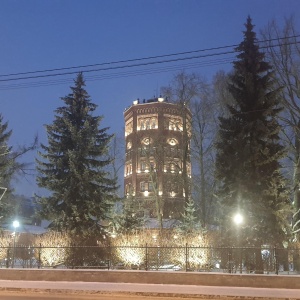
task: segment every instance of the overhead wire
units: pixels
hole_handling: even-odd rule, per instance
[[[140,63],[112,66],[101,68],[92,69],[50,74],[46,74],[29,76],[12,78],[0,79],[0,83],[34,79],[38,79],[61,76],[72,75],[79,72],[87,73],[98,72],[104,72],[122,69],[145,67],[161,64],[169,64],[189,60],[202,59],[236,53],[235,49],[230,51],[211,53],[207,53],[202,55],[198,55],[161,60],[141,62]],[[115,73],[108,73],[99,75],[87,76],[84,78],[88,81],[111,79],[116,78],[142,75],[166,72],[182,69],[187,69],[222,64],[232,61],[235,57],[231,58],[219,58],[207,61],[195,62],[189,64],[172,66],[157,68],[137,70]],[[180,55],[185,54],[189,54],[215,50],[219,50],[237,46],[238,45],[232,45],[228,46],[225,46],[182,52],[136,59],[118,61],[114,62],[72,67],[26,72],[12,74],[0,75],[0,78],[18,75],[38,74],[44,72],[63,70],[69,70],[82,67],[99,66],[111,65],[120,63],[146,60]],[[29,82],[4,85],[0,85],[0,90],[15,89],[31,87],[49,86],[52,85],[63,84],[74,80],[70,78],[61,78],[63,79],[33,82]],[[260,48],[275,47],[286,45],[298,44],[300,41],[296,41],[260,47]],[[259,41],[259,43],[282,39],[284,38],[281,38]],[[283,39],[287,39],[300,37],[300,35],[294,35],[296,36],[286,37]]]
[[[39,73],[51,72],[56,71],[76,69],[81,69],[89,67],[108,65],[115,64],[132,62],[145,60],[162,58],[167,57],[197,53],[202,52],[219,50],[229,48],[234,48],[238,46],[238,44],[232,44],[234,45],[230,45],[214,47],[202,49],[187,51],[161,55],[151,56],[141,58],[137,58],[125,60],[116,61],[99,63],[84,65],[67,67],[50,69],[32,71],[15,73],[7,74],[0,74],[0,77],[5,77],[23,75]],[[256,42],[261,43],[262,43],[281,40],[284,39],[298,38],[300,35],[291,35],[293,36],[284,37],[272,38],[274,39],[259,40]]]
[[[189,69],[202,67],[209,66],[218,65],[231,62],[233,60],[230,58],[225,58],[211,61],[198,62],[186,64],[177,65],[143,69],[129,71],[123,72],[107,73],[99,75],[86,76],[84,80],[89,81],[104,80],[111,79],[124,78],[143,75],[155,74],[173,71],[185,69],[185,70]],[[69,79],[46,80],[48,81],[32,82],[18,83],[6,85],[0,85],[0,90],[4,90],[13,88],[16,89],[29,87],[33,87],[48,86],[68,83],[73,82],[74,78],[68,78]]]
[[[108,62],[99,63],[86,65],[76,66],[67,67],[51,69],[40,70],[24,72],[15,73],[7,74],[0,74],[0,77],[5,77],[23,75],[49,72],[65,70],[76,69],[81,69],[89,67],[100,66],[116,64],[122,63],[126,63],[140,61],[144,60],[155,59],[174,56],[183,55],[202,52],[209,51],[217,50],[235,47],[237,45],[231,45],[229,46],[223,46],[197,50],[168,54],[139,58],[124,60]]]
[[[146,62],[134,64],[130,64],[119,66],[110,67],[94,69],[84,70],[79,70],[83,73],[86,73],[104,71],[119,69],[129,68],[136,67],[147,66],[157,64],[176,62],[181,61],[194,59],[210,57],[229,54],[234,53],[234,51],[228,51],[226,52],[216,53],[196,56],[179,58],[166,60],[149,62]],[[68,72],[52,74],[39,75],[22,77],[13,78],[5,79],[0,79],[0,82],[16,81],[21,80],[33,79],[51,77],[70,75],[77,74],[80,71],[72,71],[73,72]]]

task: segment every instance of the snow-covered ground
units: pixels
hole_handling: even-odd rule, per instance
[[[0,290],[18,289],[26,291],[26,289],[35,290],[51,290],[69,293],[75,291],[84,293],[103,292],[116,293],[120,292],[127,293],[136,293],[148,295],[185,295],[211,295],[236,297],[240,297],[244,299],[254,299],[258,297],[270,299],[300,299],[300,289],[280,289],[258,288],[232,287],[199,286],[187,285],[152,284],[115,283],[107,282],[108,283],[84,282],[61,282],[33,281],[18,281],[0,280]]]

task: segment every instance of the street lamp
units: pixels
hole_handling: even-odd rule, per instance
[[[12,264],[12,268],[14,268],[15,251],[15,246],[16,234],[16,230],[20,225],[19,221],[18,220],[14,220],[13,223],[14,230],[13,234],[14,238],[13,243],[13,251]]]
[[[240,273],[242,273],[242,251],[240,241],[241,243],[240,238],[239,225],[241,225],[242,224],[244,220],[243,215],[239,214],[241,213],[236,213],[234,217],[233,218],[234,223],[237,225],[237,245],[240,249],[239,250],[239,257],[240,255],[239,261],[240,269]]]
[[[239,225],[243,223],[243,216],[239,213],[238,213],[234,216],[233,220],[236,225]]]

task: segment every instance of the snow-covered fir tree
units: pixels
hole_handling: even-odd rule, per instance
[[[128,195],[123,201],[123,207],[119,211],[114,214],[110,223],[109,229],[110,233],[122,234],[126,234],[137,230],[142,228],[145,222],[145,221],[144,217],[140,216],[139,212],[137,210],[138,204],[135,199],[132,195]]]
[[[264,54],[260,51],[250,16],[248,17],[244,34],[244,38],[236,50],[239,54],[234,62],[234,69],[229,90],[234,100],[233,104],[228,105],[228,117],[220,117],[219,138],[217,143],[216,174],[219,181],[219,189],[218,196],[222,204],[223,215],[219,217],[224,233],[225,240],[232,245],[236,243],[236,227],[233,223],[233,216],[238,212],[242,213],[244,217],[243,227],[239,231],[241,236],[240,241],[243,245],[249,245],[259,247],[264,244],[282,244],[288,237],[290,205],[286,186],[286,182],[281,173],[281,166],[280,161],[285,155],[285,150],[280,141],[280,126],[278,122],[278,115],[281,110],[279,90],[275,88],[271,67],[264,59]]]
[[[201,229],[201,225],[195,214],[196,211],[194,202],[192,198],[189,198],[188,202],[186,203],[184,212],[180,221],[180,222],[176,228],[180,233],[191,233],[193,232]]]
[[[12,156],[12,147],[7,144],[12,133],[12,131],[8,129],[8,123],[3,121],[2,115],[0,113],[0,201],[0,220],[3,220],[4,215],[6,218],[11,212],[11,207],[9,201],[10,182],[12,178],[14,171],[14,160]]]
[[[97,106],[92,103],[89,95],[86,90],[83,76],[80,72],[76,78],[74,87],[71,87],[71,93],[61,99],[65,105],[55,110],[55,118],[52,124],[46,126],[48,145],[41,144],[42,151],[39,152],[40,159],[37,160],[37,169],[39,173],[37,180],[38,186],[51,192],[49,196],[37,197],[41,207],[41,215],[52,222],[50,226],[55,229],[67,231],[78,236],[88,235],[98,233],[102,228],[101,222],[107,218],[115,199],[116,179],[111,177],[107,170],[112,161],[108,157],[108,148],[112,135],[107,133],[108,128],[99,128],[103,116],[94,116],[93,113]]]

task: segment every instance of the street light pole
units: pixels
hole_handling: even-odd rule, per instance
[[[242,250],[240,240],[240,226],[243,222],[244,220],[243,216],[239,213],[238,213],[234,216],[233,220],[237,227],[237,246],[239,250],[239,265],[240,273],[242,273]]]
[[[20,225],[19,221],[15,220],[16,221],[13,221],[14,232],[13,233],[14,238],[13,243],[13,249],[12,264],[12,268],[14,268],[15,252],[15,248],[16,234],[16,230],[19,226]]]

